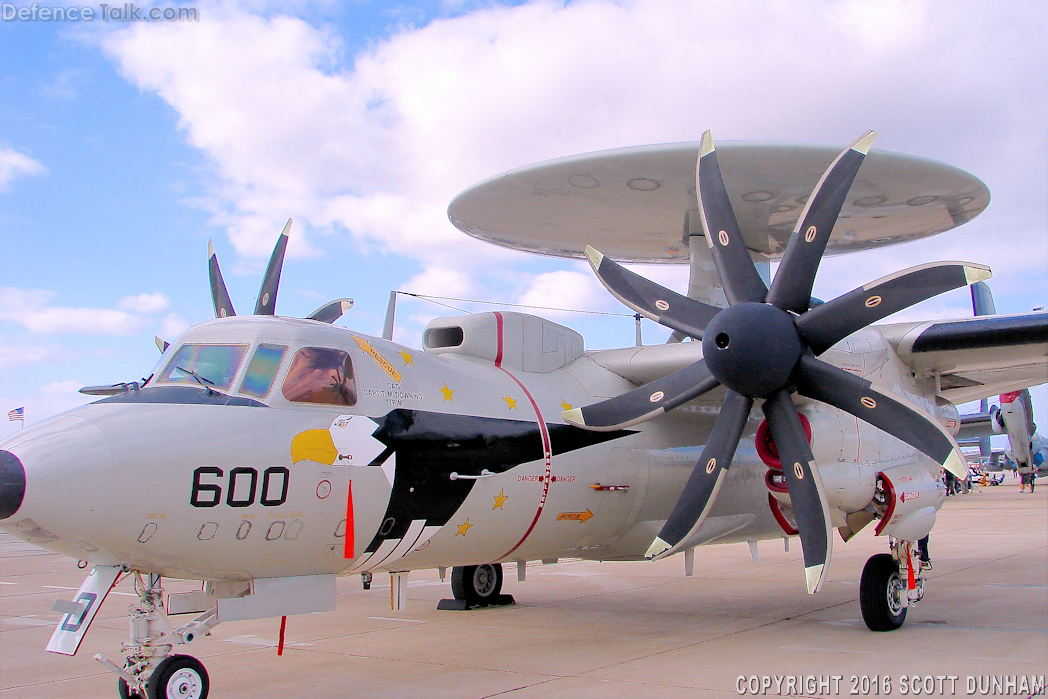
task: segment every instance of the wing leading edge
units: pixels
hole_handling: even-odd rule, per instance
[[[982,316],[974,318],[931,322],[892,324],[878,327],[903,361],[919,376],[939,376],[940,395],[956,404],[1017,390],[1048,382],[1048,311],[1022,314]]]

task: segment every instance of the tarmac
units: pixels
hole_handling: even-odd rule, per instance
[[[693,577],[685,577],[683,555],[658,562],[604,563],[576,560],[528,565],[526,582],[517,582],[515,566],[507,566],[503,592],[514,595],[516,605],[461,611],[437,611],[437,601],[451,596],[450,581],[442,583],[433,569],[410,574],[408,603],[402,612],[390,612],[389,576],[376,574],[372,589],[364,592],[358,575],[339,580],[336,612],[288,617],[284,655],[276,656],[279,619],[226,623],[181,652],[197,656],[210,672],[211,698],[365,697],[656,698],[733,697],[759,692],[805,696],[954,696],[1003,694],[1030,696],[1022,687],[1048,674],[1048,479],[1042,479],[1035,493],[1020,494],[1013,475],[1002,484],[947,499],[929,543],[935,568],[928,575],[925,600],[909,611],[904,627],[889,633],[871,633],[860,618],[857,581],[868,557],[888,550],[885,538],[874,538],[871,525],[847,544],[836,540],[828,582],[817,596],[805,594],[799,542],[761,542],[756,563],[743,543],[697,549]],[[126,606],[134,600],[129,584],[122,583],[109,595],[76,657],[56,656],[43,650],[60,615],[49,611],[56,598],[70,599],[86,573],[73,561],[2,535],[0,539],[0,699],[49,697],[115,698],[117,678],[92,659],[97,652],[116,659],[128,633]],[[199,588],[184,581],[167,581],[167,592]],[[788,677],[801,680],[790,692]]]

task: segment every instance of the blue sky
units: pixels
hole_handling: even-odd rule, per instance
[[[351,295],[358,303],[342,323],[364,332],[379,334],[390,288],[516,302],[622,312],[580,263],[532,257],[484,245],[454,230],[443,211],[456,192],[495,173],[545,159],[611,147],[696,139],[708,127],[718,139],[764,139],[846,144],[869,127],[879,130],[877,146],[956,164],[984,180],[994,196],[987,213],[956,231],[919,243],[825,261],[815,291],[826,299],[898,268],[941,258],[990,263],[999,312],[1025,312],[1048,301],[1048,188],[1046,6],[1039,2],[685,2],[387,2],[305,3],[234,0],[196,3],[200,21],[177,23],[0,21],[0,412],[24,405],[29,423],[82,402],[77,387],[144,377],[158,359],[153,334],[172,340],[186,327],[211,316],[206,269],[207,239],[213,239],[236,307],[250,310],[270,248],[288,216],[296,221],[279,297],[279,313],[303,316],[330,299]],[[633,327],[626,318],[554,315],[584,333],[591,348],[631,344]],[[416,345],[424,323],[447,309],[411,301],[400,306],[397,340]],[[970,315],[963,289],[908,311],[905,320]],[[683,267],[645,270],[678,289],[687,282]],[[666,333],[647,324],[646,339],[660,341]],[[1044,390],[1036,392],[1036,412],[1048,411]],[[17,428],[4,421],[0,438]]]

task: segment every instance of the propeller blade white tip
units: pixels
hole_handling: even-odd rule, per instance
[[[600,265],[604,257],[603,254],[591,246],[587,245],[585,251],[586,257],[595,271]]]
[[[580,408],[573,408],[573,409],[562,412],[562,418],[567,422],[582,426],[586,425],[582,412]]]
[[[711,131],[708,130],[703,133],[701,140],[699,154],[700,158],[704,157],[715,150],[714,144],[712,138]]]
[[[966,479],[968,475],[968,468],[967,463],[962,453],[955,448],[947,458],[943,465],[945,469],[959,478]]]
[[[964,265],[964,271],[966,280],[969,285],[992,278],[992,273],[989,267],[970,265]]]
[[[212,239],[211,241],[209,238],[208,243],[208,255],[209,259],[215,256]]]
[[[807,590],[808,594],[814,594],[821,589],[825,567],[823,564],[818,565],[805,568],[805,574]]]
[[[293,219],[289,218],[282,231],[281,235],[286,237],[289,235],[291,227],[292,227]]]
[[[657,536],[645,554],[645,557],[649,559],[655,559],[672,548],[671,545],[659,538]]]
[[[871,148],[877,134],[876,131],[869,130],[852,144],[851,149],[863,154],[866,155]]]

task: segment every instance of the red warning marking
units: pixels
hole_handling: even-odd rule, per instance
[[[350,481],[348,486],[347,499],[346,525],[345,530],[344,555],[344,559],[354,559],[354,517],[352,491],[352,482]]]

